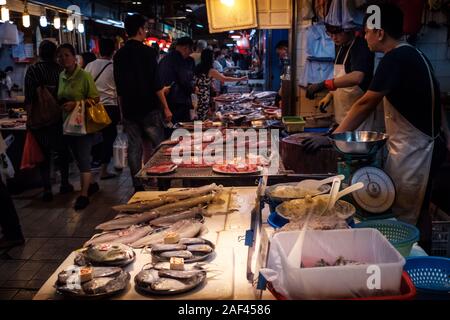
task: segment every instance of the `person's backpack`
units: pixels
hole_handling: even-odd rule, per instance
[[[28,126],[32,129],[37,129],[54,124],[62,120],[62,113],[61,109],[53,95],[51,94],[49,89],[44,85],[40,85],[36,90],[36,99],[33,103],[29,111],[28,116]]]

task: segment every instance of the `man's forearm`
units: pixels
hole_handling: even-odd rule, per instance
[[[349,112],[346,117],[336,130],[335,133],[341,133],[349,131],[355,131],[370,115],[374,111],[375,111],[378,105],[382,101],[383,95],[381,94],[375,93],[370,93],[368,92],[355,103],[351,108]]]
[[[161,103],[163,111],[164,110],[170,110],[170,109],[168,105],[166,97],[164,93],[164,89],[163,89],[159,91],[158,90],[157,95]]]
[[[334,79],[334,84],[336,88],[346,88],[359,85],[361,84],[364,78],[364,72],[355,71]]]

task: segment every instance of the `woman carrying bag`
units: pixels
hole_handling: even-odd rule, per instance
[[[89,197],[100,190],[97,183],[92,183],[91,165],[92,133],[99,128],[90,128],[89,114],[88,110],[94,105],[99,102],[99,95],[91,75],[83,70],[77,64],[75,48],[69,44],[63,44],[58,49],[57,53],[58,61],[64,69],[59,78],[58,99],[63,108],[64,126],[64,133],[77,163],[80,173],[81,193],[74,205],[74,210],[82,210],[89,205]],[[78,130],[69,130],[74,128]]]

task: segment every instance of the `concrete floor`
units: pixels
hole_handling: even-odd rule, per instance
[[[118,178],[99,182],[101,191],[92,197],[90,206],[81,212],[75,212],[72,208],[73,203],[77,196],[77,192],[67,195],[55,195],[53,202],[45,203],[41,200],[41,190],[37,189],[28,191],[18,196],[13,196],[26,240],[25,245],[7,250],[0,250],[0,300],[30,300],[43,284],[69,254],[72,251],[81,247],[83,243],[93,235],[95,226],[115,216],[115,214],[110,208],[114,205],[127,202],[133,192],[132,182],[128,171],[124,171]],[[79,189],[79,183],[76,175],[70,179],[76,190]],[[54,192],[60,189],[54,185]]]

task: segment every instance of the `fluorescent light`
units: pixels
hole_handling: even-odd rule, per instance
[[[61,20],[58,14],[56,14],[56,16],[54,18],[53,24],[55,29],[60,29],[61,25]]]
[[[234,5],[235,1],[233,0],[220,0],[221,3],[225,5],[230,7]]]
[[[30,14],[29,16],[28,12],[24,12],[22,16],[22,23],[25,28],[29,28],[31,23],[30,22]]]
[[[73,19],[69,18],[67,20],[66,26],[68,30],[69,31],[73,31],[74,29],[74,24]]]
[[[84,25],[85,24],[81,23],[78,25],[78,29],[79,33],[84,33],[85,31]]]
[[[6,7],[2,7],[1,10],[1,20],[5,22],[9,21],[10,19],[9,13],[9,9]]]
[[[200,24],[196,24],[197,27],[200,28],[204,28],[204,26]]]
[[[231,38],[236,39],[240,39],[241,37],[241,36],[237,34],[235,35],[231,35]]]
[[[44,28],[47,27],[48,23],[47,18],[44,14],[44,16],[41,16],[40,19],[40,26]]]
[[[188,12],[192,13],[193,11],[191,8],[187,7],[186,6],[185,11]]]
[[[230,30],[229,33],[232,34],[236,31],[233,30]]]

